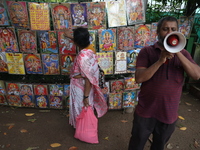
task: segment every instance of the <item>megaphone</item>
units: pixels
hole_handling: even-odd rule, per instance
[[[163,45],[164,43],[164,47],[168,52],[172,53],[176,53],[182,50],[182,48],[183,50],[186,44],[186,39],[184,35],[180,32],[175,31],[177,32],[172,32],[165,37],[164,41]]]

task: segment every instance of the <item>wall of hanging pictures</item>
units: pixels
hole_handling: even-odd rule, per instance
[[[104,71],[107,78],[106,83],[107,87],[102,90],[108,103],[110,109],[120,109],[128,107],[134,107],[137,103],[137,96],[140,85],[136,84],[134,77],[136,58],[141,48],[155,43],[157,39],[156,32],[157,23],[145,24],[145,10],[146,4],[141,0],[123,0],[103,2],[51,3],[16,1],[6,1],[0,0],[1,9],[0,16],[0,74],[22,75],[27,77],[32,75],[55,76],[63,75],[69,78],[70,73],[70,69],[77,54],[78,50],[74,43],[69,39],[64,37],[62,29],[73,29],[77,27],[84,27],[89,29],[91,42],[90,48],[97,54],[99,64]],[[68,107],[69,91],[69,83],[42,83],[38,82],[30,83],[19,81],[0,80],[0,104],[21,107],[29,107],[62,109]],[[187,38],[190,34],[190,28],[192,27],[193,17],[188,18],[184,16],[180,18],[180,30]]]

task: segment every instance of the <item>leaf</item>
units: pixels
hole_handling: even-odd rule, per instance
[[[24,133],[29,132],[25,129],[21,129],[20,132],[22,133]]]
[[[199,143],[195,140],[194,143],[194,147],[196,148],[200,147]]]
[[[68,149],[69,150],[78,150],[78,148],[74,146],[73,146]]]
[[[103,139],[108,140],[109,140],[109,137],[106,137]]]
[[[178,116],[179,119],[184,120],[186,119],[181,116]]]
[[[8,129],[12,129],[14,126],[15,125],[10,125],[8,128]]]
[[[186,127],[181,127],[180,130],[184,130],[183,131],[187,129]]]
[[[173,148],[172,144],[168,143],[170,144],[167,144],[167,149],[172,149]]]
[[[57,143],[53,143],[49,146],[54,147],[58,147],[62,145],[58,143]]]
[[[33,122],[34,122],[38,119],[28,119],[28,121]]]
[[[39,149],[39,147],[30,147],[25,150],[30,150]]]
[[[121,120],[122,124],[123,123],[129,122],[126,120]]]
[[[35,114],[33,113],[27,113],[24,115],[29,116],[33,116]]]
[[[2,134],[7,135],[7,133],[5,132]]]
[[[186,105],[191,106],[192,104],[185,102]]]
[[[39,110],[39,112],[50,112],[50,110]]]

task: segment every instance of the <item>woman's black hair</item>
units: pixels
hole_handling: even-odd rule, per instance
[[[87,28],[85,28],[79,27],[75,29],[74,32],[74,37],[73,35],[75,44],[81,48],[85,48],[89,46],[90,45],[90,41],[89,39],[90,35]]]

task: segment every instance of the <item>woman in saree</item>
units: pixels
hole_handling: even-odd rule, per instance
[[[79,27],[75,29],[73,33],[73,38],[71,35],[70,31],[67,29],[64,30],[64,35],[69,38],[71,38],[74,42],[79,48],[79,52],[74,61],[73,65],[71,69],[70,78],[70,101],[69,114],[70,112],[69,122],[75,129],[76,127],[76,118],[80,113],[82,109],[83,106],[91,106],[95,109],[97,113],[97,117],[101,117],[106,113],[108,109],[107,104],[104,98],[104,96],[99,85],[99,70],[97,58],[96,54],[90,49],[88,48],[90,44],[90,35],[87,28],[86,28]]]

